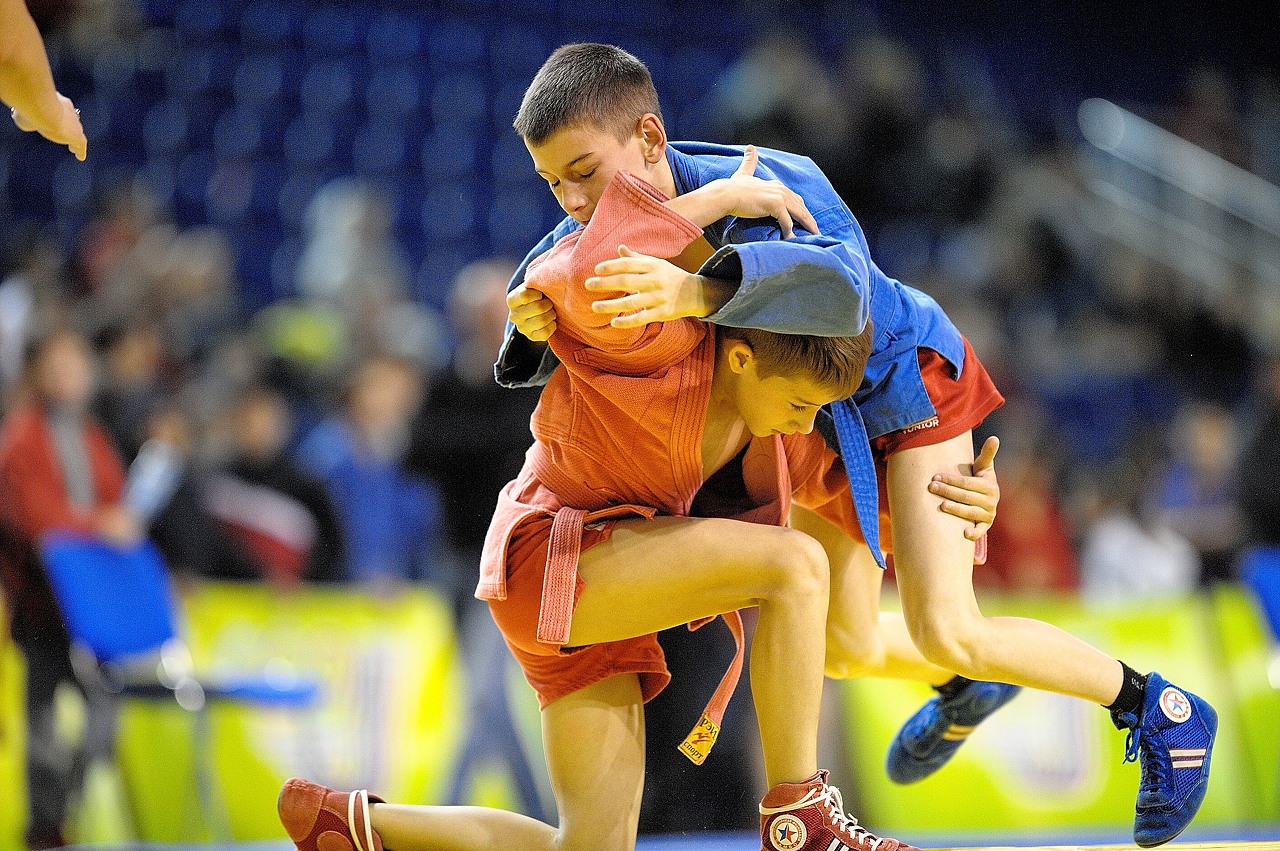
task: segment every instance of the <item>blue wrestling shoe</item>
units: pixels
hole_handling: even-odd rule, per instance
[[[886,771],[890,779],[899,784],[915,783],[940,769],[955,753],[975,727],[1020,692],[1022,687],[995,682],[972,681],[950,696],[943,694],[930,700],[905,723],[891,744],[886,759]]]
[[[1200,697],[1175,687],[1154,672],[1149,674],[1140,718],[1131,713],[1112,712],[1112,721],[1118,729],[1127,729],[1125,762],[1138,760],[1142,773],[1137,799],[1134,832],[1135,842],[1142,847],[1153,847],[1169,841],[1179,835],[1195,816],[1205,796],[1210,768],[1210,759],[1217,728],[1216,711]]]

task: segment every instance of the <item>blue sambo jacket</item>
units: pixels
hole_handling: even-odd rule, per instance
[[[877,489],[868,440],[926,420],[936,415],[918,368],[917,348],[935,349],[959,371],[963,369],[964,343],[959,332],[933,298],[884,274],[872,260],[862,228],[820,169],[808,157],[760,147],[756,177],[778,180],[802,197],[822,233],[813,236],[798,229],[794,238],[783,240],[776,220],[726,217],[704,229],[704,236],[716,251],[699,273],[740,282],[735,295],[707,322],[784,333],[835,336],[857,335],[871,318],[874,336],[864,381],[851,399],[829,406],[839,445],[853,488],[855,506],[867,542],[883,567],[879,546]],[[744,148],[697,142],[673,142],[668,145],[668,157],[680,195],[718,179],[730,177],[742,162]],[[544,384],[558,363],[548,347],[526,340],[509,324],[495,369],[496,380],[507,387]],[[521,283],[529,261],[581,226],[568,216],[532,249],[511,280],[508,291]]]

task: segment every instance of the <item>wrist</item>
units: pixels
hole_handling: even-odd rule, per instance
[[[723,187],[719,185],[722,181],[717,180],[669,200],[666,204],[669,208],[685,217],[703,229],[727,215],[724,209]]]

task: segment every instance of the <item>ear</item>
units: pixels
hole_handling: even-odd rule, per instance
[[[749,343],[740,339],[728,339],[725,343],[725,348],[723,354],[724,359],[732,372],[738,375],[742,375],[749,369],[754,369],[754,352]]]
[[[648,164],[652,165],[664,160],[667,141],[665,129],[661,120],[658,116],[652,113],[647,113],[638,121],[637,132],[642,141],[645,159]]]

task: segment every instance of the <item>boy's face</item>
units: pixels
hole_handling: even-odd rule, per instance
[[[761,378],[753,361],[748,367],[738,374],[734,395],[738,412],[751,434],[757,437],[765,437],[775,434],[808,434],[813,430],[818,408],[836,400],[837,394],[806,377],[775,374]]]
[[[612,132],[590,123],[563,127],[541,144],[525,143],[533,159],[535,171],[547,181],[558,202],[567,214],[583,225],[588,222],[602,193],[619,169],[644,178],[651,164],[652,147],[643,130],[643,121],[635,133],[620,141]]]

